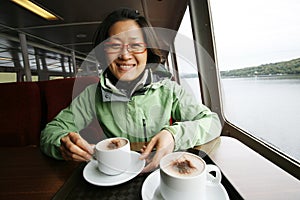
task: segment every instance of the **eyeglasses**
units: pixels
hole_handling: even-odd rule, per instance
[[[136,54],[144,53],[147,47],[146,43],[132,43],[128,44],[114,43],[105,43],[104,45],[104,49],[106,52],[107,53],[119,53],[124,49],[122,48],[126,48],[128,52]]]

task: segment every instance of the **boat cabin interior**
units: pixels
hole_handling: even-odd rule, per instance
[[[206,155],[206,163],[218,165],[222,173],[222,184],[231,199],[300,199],[300,162],[279,151],[235,124],[228,121],[224,113],[214,35],[214,28],[211,18],[210,0],[115,0],[111,1],[97,0],[82,1],[78,0],[69,1],[65,0],[20,0],[24,5],[33,3],[53,14],[47,19],[18,4],[16,0],[1,0],[0,5],[0,89],[1,93],[0,104],[0,159],[4,161],[0,166],[0,199],[78,199],[84,195],[91,199],[110,197],[117,194],[125,198],[126,194],[133,199],[146,199],[141,192],[142,185],[149,174],[144,174],[126,183],[112,187],[99,187],[85,181],[81,174],[87,163],[79,163],[71,161],[58,161],[43,154],[39,147],[40,134],[44,127],[87,86],[98,82],[101,68],[94,55],[94,40],[97,29],[107,15],[118,8],[125,7],[135,9],[141,14],[158,30],[164,29],[168,35],[158,35],[164,51],[165,65],[179,84],[184,84],[181,78],[186,73],[179,69],[182,64],[177,60],[176,53],[187,51],[191,46],[176,49],[174,43],[179,37],[186,38],[179,31],[184,20],[188,18],[194,58],[190,60],[187,55],[186,63],[193,63],[198,84],[189,89],[197,90],[199,101],[218,114],[223,126],[221,136],[210,142],[188,150],[198,155]],[[86,129],[82,130],[82,135],[90,144],[104,139],[102,130],[97,121],[93,121]],[[143,144],[132,144],[132,151],[139,151]]]

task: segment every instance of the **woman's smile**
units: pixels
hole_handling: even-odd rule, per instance
[[[128,71],[137,65],[135,64],[128,64],[120,63],[116,63],[116,64],[121,71]]]

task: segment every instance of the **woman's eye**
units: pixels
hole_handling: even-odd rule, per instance
[[[110,44],[109,47],[115,49],[119,49],[123,46],[121,44],[113,43],[115,44]]]
[[[141,46],[141,44],[139,43],[135,43],[131,44],[131,47],[134,48],[140,48]]]

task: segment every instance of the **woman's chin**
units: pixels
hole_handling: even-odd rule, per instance
[[[136,77],[133,77],[123,76],[119,78],[120,81],[124,81],[129,82],[135,80]]]
[[[117,76],[118,80],[123,81],[128,81],[126,82],[131,81],[132,81],[136,79],[138,76],[139,75],[135,74],[128,72],[130,73],[123,73],[122,75],[120,74]]]

